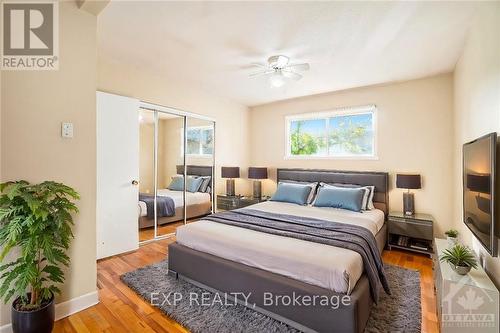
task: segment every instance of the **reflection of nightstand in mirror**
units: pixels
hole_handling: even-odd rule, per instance
[[[227,210],[231,210],[241,208],[262,202],[267,201],[270,197],[255,198],[251,196],[235,196],[217,195],[217,211]]]

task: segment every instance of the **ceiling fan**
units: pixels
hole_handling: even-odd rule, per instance
[[[255,73],[250,74],[250,77],[264,76],[268,76],[271,86],[276,87],[280,87],[284,85],[288,79],[294,80],[296,81],[301,79],[302,75],[296,71],[307,71],[310,67],[308,63],[290,64],[289,61],[289,57],[282,55],[276,55],[268,58],[268,64],[252,63],[252,65],[261,68],[261,70]]]

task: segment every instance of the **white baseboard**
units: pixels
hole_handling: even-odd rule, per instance
[[[99,303],[98,294],[99,292],[95,291],[72,299],[55,305],[55,313],[56,321],[83,310],[96,304]],[[6,325],[0,326],[0,333],[12,333],[12,327],[10,323]]]
[[[0,327],[0,333],[12,333],[12,328],[11,324],[6,324],[8,325],[4,325]]]
[[[77,297],[62,303],[56,304],[55,309],[56,315],[55,313],[56,320],[58,320],[85,309],[99,303],[98,292],[94,290],[93,292]]]

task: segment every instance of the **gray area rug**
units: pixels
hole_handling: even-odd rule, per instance
[[[210,297],[203,307],[202,295],[208,295],[206,291],[187,282],[179,280],[167,275],[168,271],[167,260],[121,275],[121,280],[148,302],[151,302],[169,316],[190,330],[195,333],[272,332],[298,332],[297,330],[242,305],[235,305],[230,301],[225,302],[217,297]],[[392,292],[390,296],[382,292],[378,306],[373,307],[366,329],[364,333],[401,332],[421,332],[420,273],[417,271],[386,265],[385,270]],[[193,302],[193,293],[198,294],[197,302]]]

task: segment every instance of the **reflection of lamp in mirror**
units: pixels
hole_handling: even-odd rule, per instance
[[[490,199],[485,197],[481,197],[481,193],[486,194],[490,194],[490,185],[491,183],[489,174],[466,174],[466,183],[467,189],[473,192],[477,192],[476,201],[478,209],[486,213],[490,213]]]
[[[410,189],[421,189],[421,179],[420,175],[416,174],[397,174],[396,180],[396,184],[397,188],[407,189],[408,191],[403,193],[403,210],[405,215],[414,215],[415,211],[414,200],[414,194],[410,192]]]
[[[221,177],[223,178],[227,178],[226,183],[226,195],[229,196],[235,196],[235,178],[239,178],[240,176],[240,172],[239,167],[221,167]]]
[[[253,197],[256,198],[260,198],[262,197],[261,186],[261,179],[268,179],[267,168],[263,167],[249,167],[248,172],[248,178],[250,179],[254,179],[253,186]]]
[[[490,175],[488,174],[467,174],[466,179],[467,183],[467,187],[470,191],[479,193],[478,194],[479,197],[480,193],[484,193],[489,194],[490,192]]]

